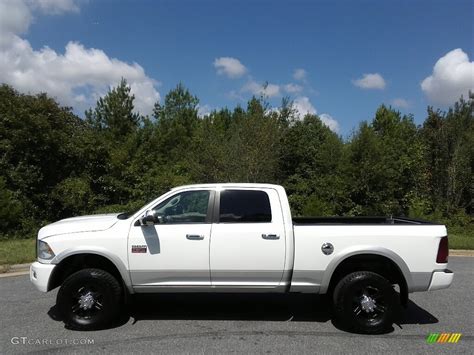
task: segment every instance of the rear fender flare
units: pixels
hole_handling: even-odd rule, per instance
[[[326,293],[328,289],[332,276],[338,265],[349,257],[362,254],[372,254],[386,257],[397,265],[405,279],[409,291],[411,289],[413,283],[410,271],[403,259],[397,254],[391,250],[382,247],[364,246],[358,246],[356,247],[346,248],[336,255],[327,266],[320,288],[320,293]]]

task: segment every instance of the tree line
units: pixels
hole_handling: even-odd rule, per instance
[[[33,236],[41,225],[70,216],[95,213],[134,210],[175,186],[194,183],[231,182],[254,182],[283,184],[287,190],[293,215],[319,216],[340,215],[398,215],[445,221],[457,226],[472,225],[474,182],[474,135],[473,98],[460,99],[446,112],[428,107],[426,117],[422,125],[416,125],[411,115],[403,115],[393,108],[381,105],[371,120],[362,122],[346,140],[333,132],[315,115],[299,116],[289,99],[283,99],[279,108],[272,108],[263,97],[252,97],[245,107],[222,108],[202,117],[198,116],[199,99],[181,84],[167,94],[162,103],[156,102],[151,117],[138,114],[134,108],[134,98],[126,81],[122,80],[80,118],[68,107],[63,107],[46,94],[32,95],[20,93],[7,84],[0,87],[0,238],[17,238]]]

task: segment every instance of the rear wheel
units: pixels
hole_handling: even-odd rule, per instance
[[[372,272],[361,271],[349,274],[339,281],[334,290],[333,299],[335,315],[338,321],[351,330],[362,333],[380,333],[390,328],[393,323],[394,317],[397,311],[399,303],[397,295],[389,281],[380,275]]]
[[[90,268],[81,270],[71,275],[65,280],[58,293],[57,298],[57,303],[58,309],[66,325],[70,328],[84,330],[95,329],[103,327],[115,320],[119,313],[119,309],[121,301],[121,286],[117,279],[109,273],[103,270]]]

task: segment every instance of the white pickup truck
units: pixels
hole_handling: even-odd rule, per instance
[[[399,305],[407,302],[409,292],[435,290],[450,287],[454,274],[447,269],[448,255],[447,231],[445,226],[411,219],[376,217],[292,218],[287,196],[283,187],[269,184],[204,184],[178,187],[163,195],[134,213],[110,214],[68,218],[43,227],[38,233],[36,262],[31,265],[30,276],[32,282],[40,291],[47,292],[59,286],[57,306],[66,324],[75,329],[92,329],[105,326],[118,316],[122,304],[129,294],[151,292],[295,292],[329,294],[334,305],[334,316],[351,330],[377,334],[392,325]]]

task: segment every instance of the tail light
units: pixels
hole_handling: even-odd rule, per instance
[[[448,261],[449,250],[448,245],[448,237],[446,236],[441,238],[439,245],[436,261],[438,263],[447,263]]]

